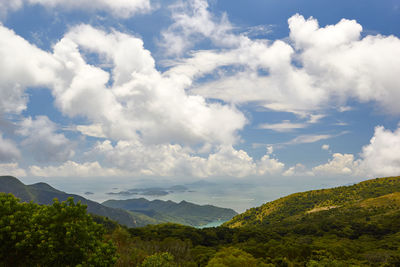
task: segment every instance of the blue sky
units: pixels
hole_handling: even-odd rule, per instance
[[[381,1],[261,0],[236,1],[220,0],[159,1],[139,0],[100,1],[34,0],[0,1],[0,173],[13,175],[30,180],[75,178],[101,181],[107,179],[190,181],[200,179],[220,180],[224,179],[262,181],[284,177],[286,181],[310,178],[318,185],[323,176],[335,181],[364,179],[372,177],[400,175],[400,84],[400,4],[394,0]]]

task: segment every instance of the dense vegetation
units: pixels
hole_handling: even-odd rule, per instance
[[[176,224],[168,224],[152,225],[140,228],[127,228],[101,217],[94,217],[95,221],[103,224],[107,231],[106,239],[114,244],[118,257],[115,266],[182,266],[186,267],[197,266],[232,267],[241,266],[400,266],[400,177],[392,177],[367,181],[356,185],[294,194],[266,204],[236,217],[222,227],[199,229]],[[10,221],[2,221],[2,238],[9,241],[2,249],[12,247],[16,239],[4,235],[20,232],[19,228],[11,231],[3,227],[10,226]],[[2,251],[2,255],[10,255],[16,257],[12,252]],[[102,240],[103,244],[108,244],[98,236],[95,240]],[[20,249],[33,249],[26,246]],[[112,245],[110,253],[105,255],[112,255]],[[8,260],[8,256],[1,259]]]
[[[100,225],[94,222],[92,218],[86,212],[86,207],[80,203],[75,204],[72,198],[60,203],[56,199],[52,205],[45,205],[41,206],[33,203],[20,203],[19,200],[10,194],[0,193],[0,263],[4,266],[75,266],[79,265],[86,266],[110,266],[114,264],[117,259],[115,252],[115,247],[111,242],[104,239],[105,229]]]
[[[178,266],[373,266],[400,266],[400,177],[393,177],[371,180],[352,186],[298,193],[266,204],[259,208],[252,209],[236,217],[224,227],[198,229],[170,224],[151,226],[126,230],[125,236],[129,249],[125,255],[141,255],[144,257],[153,253],[168,252],[173,256]],[[120,266],[128,266],[129,258],[127,256],[119,261]],[[267,215],[260,221],[253,218],[262,218],[259,214]],[[247,258],[248,265],[243,265],[243,258]],[[129,263],[135,267],[135,260]],[[263,210],[267,206],[268,211]]]
[[[200,226],[219,220],[223,222],[231,219],[237,214],[233,209],[221,208],[210,205],[197,205],[189,202],[183,201],[176,203],[172,201],[168,201],[156,200],[150,201],[143,198],[138,199],[116,200],[108,200],[102,203],[105,206],[113,208],[118,208],[130,211],[134,213],[137,218],[141,213],[153,219],[147,223],[150,224],[157,224],[170,222],[193,226]]]

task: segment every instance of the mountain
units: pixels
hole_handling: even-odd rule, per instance
[[[21,199],[21,201],[26,202],[32,201],[39,204],[52,204],[55,197],[60,201],[64,201],[71,197],[73,197],[75,201],[80,201],[87,206],[87,211],[90,213],[102,216],[107,217],[129,227],[137,227],[146,225],[141,218],[136,218],[130,213],[124,210],[107,207],[96,202],[84,198],[78,195],[70,194],[58,190],[45,183],[38,183],[31,185],[26,185],[24,184],[16,178],[11,176],[0,176],[0,192],[10,193]]]
[[[290,195],[265,204],[259,207],[250,209],[243,213],[236,216],[231,220],[225,223],[224,226],[232,228],[243,227],[269,225],[300,218],[312,213],[317,213],[323,211],[334,210],[338,213],[357,207],[360,208],[367,203],[381,202],[386,199],[393,199],[391,194],[400,192],[400,177],[388,177],[386,178],[378,178],[366,181],[356,184],[348,186],[344,186],[328,189],[314,190]]]
[[[171,222],[194,226],[199,226],[216,221],[225,221],[230,219],[237,214],[234,210],[212,206],[213,205],[198,205],[184,201],[178,203],[171,201],[166,201],[158,200],[150,201],[143,198],[138,199],[118,200],[108,200],[102,203],[103,205],[114,208],[118,208],[128,210],[135,213],[140,213],[155,219],[158,223],[165,222]]]

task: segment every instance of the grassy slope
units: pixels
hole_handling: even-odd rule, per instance
[[[369,203],[363,201],[369,199],[373,202],[379,201],[371,199],[400,191],[400,177],[389,177],[387,178],[379,178],[366,181],[350,186],[345,186],[329,189],[315,190],[293,194],[265,204],[259,207],[250,209],[243,213],[235,217],[223,225],[231,228],[271,224],[280,222],[289,218],[294,218],[305,215],[310,211],[345,208],[358,203]],[[379,200],[390,198],[391,197],[387,196]]]

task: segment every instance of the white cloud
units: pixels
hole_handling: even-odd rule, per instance
[[[319,29],[318,22],[314,19],[305,20],[301,15],[296,15],[289,19],[290,36],[299,54],[299,58],[308,74],[312,76],[317,85],[332,96],[337,98],[342,102],[350,98],[355,98],[362,102],[374,101],[380,105],[386,112],[400,114],[400,109],[398,103],[400,96],[397,83],[397,78],[400,73],[400,39],[394,36],[372,36],[360,37],[362,27],[356,21],[343,19],[335,25],[330,25]]]
[[[30,151],[36,160],[40,162],[49,162],[53,161],[64,162],[74,155],[73,145],[63,134],[57,133],[57,127],[55,123],[51,121],[45,116],[37,116],[36,119],[28,118],[24,119],[20,124],[20,128],[16,132],[26,138],[21,143],[22,146]]]
[[[322,150],[327,150],[327,152],[330,148],[331,147],[327,144],[323,144],[321,147]]]
[[[272,175],[281,174],[284,168],[284,164],[278,160],[273,158],[272,159],[270,155],[267,155],[273,152],[267,150],[268,154],[263,156],[257,163],[257,173],[260,175],[266,175],[264,174]]]
[[[328,135],[330,134],[320,135],[309,134],[305,135],[301,135],[283,144],[302,144],[318,142],[319,141],[329,139],[335,137],[335,135]]]
[[[56,78],[55,71],[60,65],[50,54],[39,49],[14,33],[13,31],[8,29],[0,24],[0,109],[0,113],[14,113],[18,114],[26,108],[27,97],[25,96],[24,91],[27,87],[49,86]]]
[[[19,150],[13,141],[8,139],[4,139],[1,133],[0,134],[0,162],[9,162],[14,161],[20,158],[21,156],[21,154]]]
[[[220,45],[229,46],[237,42],[237,38],[229,32],[233,29],[225,14],[218,20],[208,10],[208,2],[205,0],[189,0],[187,1],[181,1],[171,6],[172,16],[174,23],[166,30],[162,32],[162,39],[159,44],[165,49],[167,55],[180,55],[192,47],[196,42],[208,37],[214,42]]]
[[[47,8],[62,8],[75,10],[94,11],[104,11],[109,12],[116,17],[127,18],[132,16],[138,13],[142,13],[150,11],[151,7],[150,0],[82,0],[78,1],[74,0],[0,0],[0,15],[5,16],[8,12],[17,10],[23,7],[23,5],[29,4],[30,5],[41,5]]]
[[[375,132],[368,145],[364,146],[360,155],[361,157],[360,170],[361,174],[367,175],[368,177],[375,176],[395,176],[400,175],[400,127],[393,132],[381,126],[375,127]]]
[[[328,163],[314,167],[312,170],[315,175],[351,175],[353,174],[357,171],[358,167],[358,162],[354,160],[354,155],[350,154],[346,154],[334,153],[332,156],[332,158]]]
[[[294,166],[293,166],[286,170],[283,174],[283,176],[314,176],[314,173],[308,170],[307,167],[300,163],[299,163]]]
[[[5,90],[9,90],[7,85],[20,86],[19,98],[23,99],[24,87],[37,86],[46,86],[50,88],[55,99],[55,103],[62,113],[70,117],[79,116],[87,118],[90,123],[88,126],[78,125],[76,129],[87,135],[110,138],[114,140],[125,140],[141,146],[144,150],[153,145],[173,154],[175,149],[186,150],[191,146],[208,147],[208,150],[218,147],[229,147],[239,140],[237,132],[247,123],[244,115],[233,106],[216,103],[209,103],[202,96],[188,95],[185,89],[193,82],[185,76],[172,73],[160,73],[155,68],[155,63],[149,51],[143,48],[143,42],[138,38],[119,32],[106,33],[86,25],[81,25],[71,29],[54,47],[53,54],[41,51],[2,26],[3,34],[21,51],[14,51],[13,47],[4,42],[0,50],[5,55],[1,62],[5,71],[1,74],[0,78],[9,80],[0,84],[4,85]],[[37,117],[35,121],[30,118],[24,120],[18,133],[26,137],[22,144],[40,161],[54,160],[62,162],[71,158],[73,154],[72,146],[63,134],[57,133],[56,125],[45,117]],[[112,66],[112,73],[87,63],[84,57],[86,52],[98,55],[100,61]],[[6,58],[12,61],[11,56],[15,56],[14,65],[8,66]],[[20,106],[15,112],[19,112],[27,106],[22,100]],[[26,59],[19,59],[18,55],[27,55]],[[222,150],[213,157],[222,157]],[[203,170],[203,173],[214,173],[209,170]],[[238,151],[238,157],[244,153]],[[194,157],[186,160],[198,160]]]
[[[261,124],[258,126],[258,128],[263,129],[267,129],[279,132],[288,132],[292,131],[296,129],[300,129],[308,127],[307,126],[307,124],[303,123],[293,123],[288,120],[285,120],[280,123],[271,124],[267,123]]]
[[[49,87],[56,100],[56,106],[68,117],[83,116],[95,125],[102,124],[102,135],[114,139],[136,139],[140,137],[146,142],[154,143],[173,142],[196,144],[204,142],[215,144],[225,143],[232,144],[238,140],[237,131],[243,128],[246,120],[243,114],[233,107],[216,103],[210,104],[203,97],[186,94],[185,89],[193,82],[185,76],[158,72],[155,68],[155,63],[149,51],[144,49],[142,40],[132,36],[118,32],[106,33],[85,25],[74,27],[62,40],[55,45],[53,54],[40,50],[5,27],[0,26],[0,112],[19,113],[26,108],[26,97],[23,91],[28,87]],[[113,68],[112,74],[86,62],[82,50],[97,54],[103,63],[110,63]],[[112,87],[108,86],[112,75]]]
[[[189,144],[193,144],[205,142],[215,144],[225,143],[232,144],[238,139],[236,132],[244,126],[246,120],[242,113],[230,106],[207,102],[203,97],[190,95],[185,92],[185,88],[191,84],[191,80],[181,75],[159,73],[155,68],[155,63],[149,51],[143,48],[143,42],[138,38],[118,32],[114,32],[109,34],[86,25],[82,25],[72,29],[60,42],[55,45],[55,57],[64,63],[67,70],[60,75],[65,79],[54,86],[54,92],[57,104],[64,113],[70,116],[82,115],[88,118],[96,124],[101,123],[104,135],[113,139],[131,140],[140,138],[147,143],[156,143],[175,142]],[[87,64],[78,49],[98,54],[102,60],[113,65],[112,75],[113,83],[111,87],[107,87],[110,77],[108,72]]]
[[[327,163],[316,166],[309,170],[303,165],[299,164],[290,168],[284,172],[285,176],[307,175],[312,176],[333,176],[342,175],[363,177],[368,178],[390,176],[398,176],[400,173],[400,156],[398,152],[400,149],[400,127],[394,131],[388,130],[381,126],[375,128],[374,136],[371,139],[369,144],[364,146],[357,160],[353,154],[348,154],[334,153],[331,158]],[[321,149],[329,150],[329,145],[323,145]]]
[[[94,124],[90,125],[77,125],[75,128],[76,130],[80,132],[84,135],[93,137],[104,138],[106,137],[104,133],[103,132],[101,124]]]
[[[346,105],[347,101],[355,99],[362,103],[369,102],[377,104],[387,113],[400,114],[400,109],[398,104],[400,97],[396,78],[400,73],[400,39],[394,36],[368,36],[361,38],[362,27],[357,22],[343,19],[339,23],[320,28],[317,21],[312,18],[305,20],[300,14],[289,18],[290,38],[287,43],[280,40],[269,42],[265,40],[252,40],[242,35],[232,35],[235,41],[230,49],[225,48],[206,51],[194,52],[191,58],[176,63],[176,67],[170,70],[179,73],[184,73],[190,77],[200,78],[211,73],[216,77],[209,82],[196,84],[190,92],[234,103],[252,102],[273,110],[291,112],[301,116],[334,107],[346,107],[342,111],[350,109]]]
[[[18,177],[22,177],[26,176],[26,174],[25,170],[19,167],[18,163],[3,163],[1,164],[0,165],[0,175],[8,175]]]

